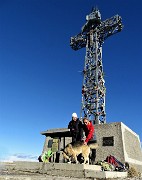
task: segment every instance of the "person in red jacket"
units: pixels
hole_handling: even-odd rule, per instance
[[[95,131],[94,126],[91,121],[90,121],[85,117],[83,120],[83,129],[85,133],[86,139],[85,137],[84,142],[85,146],[87,144],[96,143],[97,141],[96,142]],[[92,149],[92,154],[90,158],[91,162],[89,163],[94,164],[95,164],[96,153],[96,149]]]

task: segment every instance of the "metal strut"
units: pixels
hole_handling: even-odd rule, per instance
[[[95,124],[106,123],[105,101],[106,91],[105,84],[103,67],[102,58],[102,45],[104,42],[108,37],[121,31],[123,27],[121,18],[118,14],[104,21],[101,21],[101,15],[98,9],[94,8],[90,14],[86,16],[86,20],[87,20],[85,24],[82,28],[80,33],[70,39],[70,46],[71,46],[73,50],[78,50],[84,47],[86,47],[85,65],[84,64],[83,75],[84,75],[82,89],[81,113],[81,119],[82,117],[86,117],[91,120],[92,120],[94,125]]]

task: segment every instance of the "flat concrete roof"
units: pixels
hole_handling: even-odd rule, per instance
[[[47,138],[47,136],[54,137],[71,137],[70,133],[70,129],[66,128],[59,128],[57,129],[50,129],[46,131],[41,132],[41,134],[46,136]]]

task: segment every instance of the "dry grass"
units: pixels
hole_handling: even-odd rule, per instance
[[[128,171],[128,177],[139,177],[140,175],[140,174],[134,167],[130,167],[130,169]]]

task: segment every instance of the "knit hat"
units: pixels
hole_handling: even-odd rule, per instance
[[[78,114],[74,113],[73,112],[72,117],[76,117],[77,119],[77,115]]]

